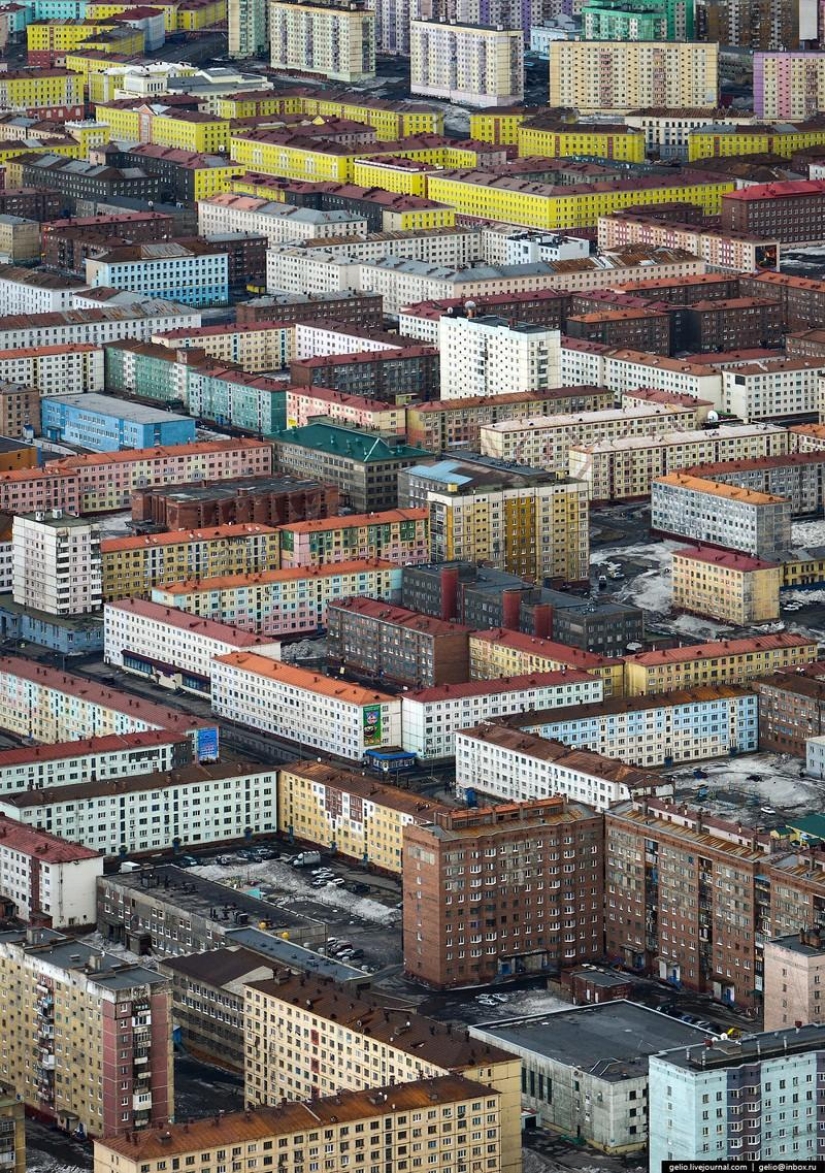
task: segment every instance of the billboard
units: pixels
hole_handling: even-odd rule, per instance
[[[363,741],[366,746],[380,744],[382,737],[381,705],[368,705],[363,708]]]

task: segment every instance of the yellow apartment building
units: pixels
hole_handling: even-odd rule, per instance
[[[357,990],[307,975],[297,976],[280,971],[274,979],[250,983],[244,987],[244,1030],[246,1045],[244,1100],[250,1104],[277,1104],[281,1101],[353,1090],[377,1088],[388,1083],[402,1087],[411,1080],[437,1079],[450,1074],[474,1080],[498,1092],[500,1108],[500,1150],[494,1164],[481,1166],[492,1173],[521,1173],[521,1059],[414,1011],[389,1009],[366,989]],[[422,1132],[422,1143],[429,1145],[434,1134]],[[400,1166],[392,1162],[392,1173],[400,1173]]]
[[[310,115],[333,116],[374,126],[378,140],[393,141],[412,135],[427,134],[442,135],[444,130],[444,111],[430,109],[415,102],[391,103],[379,100],[348,101],[336,98],[306,96],[299,99],[301,107],[299,112]]]
[[[522,108],[511,109],[487,110],[470,113],[470,136],[472,140],[504,145],[516,145],[518,141],[518,132],[522,124],[533,116],[531,112]]]
[[[252,323],[242,325],[197,327],[192,330],[184,327],[153,336],[152,341],[175,350],[182,348],[201,348],[211,357],[223,362],[234,362],[241,366],[243,370],[252,373],[285,369],[294,357],[294,326],[266,323]]]
[[[176,6],[176,31],[193,32],[221,24],[227,20],[227,0],[181,0]]]
[[[62,55],[75,49],[81,45],[106,53],[117,53],[132,56],[143,55],[145,47],[145,36],[142,30],[101,18],[93,20],[50,20],[29,24],[26,29],[27,49],[30,60],[40,54],[48,53]],[[106,36],[114,30],[118,33],[116,41],[108,41]]]
[[[651,177],[602,183],[566,186],[556,186],[474,170],[458,171],[430,173],[427,183],[427,195],[432,199],[453,207],[460,214],[542,229],[552,229],[596,226],[600,217],[629,206],[669,203],[678,200],[698,205],[709,215],[720,214],[722,195],[734,190],[735,181],[715,179],[684,183],[678,179]]]
[[[65,106],[71,107],[84,104],[84,79],[68,69],[51,68],[28,71],[0,73],[0,106],[6,109],[23,109],[49,107],[58,108]]]
[[[741,683],[756,677],[765,676],[784,668],[792,668],[812,662],[818,658],[818,642],[797,634],[780,633],[773,635],[717,641],[686,647],[666,649],[628,656],[624,658],[626,696],[632,696],[665,693],[707,684]]]
[[[542,126],[540,120],[536,120],[538,125],[521,125],[518,129],[518,153],[520,157],[560,157],[587,156],[637,163],[644,163],[646,156],[646,144],[644,131],[626,126],[603,126],[581,124]]]
[[[688,160],[694,161],[706,158],[741,156],[768,153],[790,158],[799,151],[825,143],[825,126],[797,126],[768,127],[764,126],[724,126],[697,128],[688,134]]]
[[[230,135],[230,124],[227,120],[196,111],[183,111],[175,114],[167,113],[153,118],[151,124],[151,142],[161,145],[201,153],[217,153],[228,150]]]
[[[384,559],[400,566],[429,561],[429,510],[425,508],[387,510],[368,514],[305,520],[277,526],[280,543],[280,568],[327,566],[336,563],[361,559]]]
[[[456,1075],[338,1093],[328,1098],[286,1102],[278,1106],[220,1115],[134,1135],[125,1140],[108,1139],[95,1144],[94,1173],[163,1173],[168,1169],[185,1169],[192,1173],[210,1173],[225,1162],[226,1146],[231,1146],[233,1173],[251,1173],[264,1167],[267,1161],[284,1173],[315,1166],[324,1170],[383,1168],[387,1166],[401,1173],[415,1164],[414,1152],[426,1153],[428,1173],[453,1173],[456,1157],[454,1145],[461,1128],[475,1127],[486,1139],[475,1146],[479,1166],[501,1169],[501,1096],[488,1086]]]
[[[385,159],[371,158],[360,158],[353,163],[352,182],[363,187],[379,187],[385,190],[403,194],[426,197],[427,191],[428,175],[435,169],[433,164],[402,158],[389,158]],[[450,212],[455,219],[455,210],[451,208]]]
[[[779,593],[782,582],[782,567],[778,564],[742,553],[705,547],[697,547],[674,551],[672,565],[672,604],[674,608],[713,618],[723,622],[743,626],[775,620],[780,615]]]
[[[613,659],[594,653],[519,632],[499,628],[488,631],[472,633],[469,637],[470,677],[474,680],[494,679],[561,670],[574,669],[599,677],[603,682],[603,695],[605,699],[624,696],[624,668],[622,659]]]
[[[443,803],[322,762],[293,763],[279,771],[278,808],[278,827],[295,839],[336,853],[362,864],[396,876],[401,876],[404,827],[410,824],[422,825],[431,821],[434,812],[447,810]]]
[[[273,527],[246,523],[239,525],[228,525],[193,531],[183,531],[109,539],[101,542],[103,601],[148,595],[152,589],[192,578],[198,579],[271,570],[278,568],[278,533]]]

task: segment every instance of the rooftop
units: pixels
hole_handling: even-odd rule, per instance
[[[190,531],[186,530],[104,539],[101,543],[101,553],[105,554],[195,543],[225,542],[234,539],[242,540],[259,536],[270,536],[274,538],[276,531],[274,527],[246,522],[228,524]]]
[[[709,1036],[707,1032],[630,1001],[616,1000],[593,1006],[585,1006],[541,1016],[535,1016],[471,1028],[472,1033],[505,1047],[509,1045],[533,1052],[567,1066],[580,1068],[592,1075],[611,1083],[646,1076],[650,1055],[702,1043]]]
[[[334,578],[379,571],[394,572],[398,569],[395,564],[385,560],[372,559],[346,561],[315,567],[296,567],[283,570],[264,571],[186,580],[165,585],[159,589],[166,595],[243,588],[294,581],[310,580],[320,578]]]
[[[495,718],[493,723],[513,729],[528,729],[538,727],[545,724],[592,720],[594,725],[602,718],[618,714],[690,705],[755,695],[755,690],[746,686],[724,684],[700,686],[692,689],[679,690],[663,694],[656,694],[627,697],[611,697],[599,701],[541,710],[530,710]],[[561,679],[568,680],[572,674],[568,674]],[[415,694],[405,694],[405,702],[408,696]]]
[[[417,703],[428,704],[477,696],[481,696],[526,690],[539,690],[545,688],[557,688],[576,683],[593,682],[591,674],[573,669],[540,673],[517,675],[509,677],[498,677],[492,680],[480,680],[434,686],[404,693],[404,702],[412,701]],[[558,713],[564,710],[551,710]]]
[[[87,756],[134,751],[139,752],[148,747],[160,745],[188,745],[188,739],[185,735],[172,733],[164,729],[157,729],[127,734],[116,734],[82,740],[43,745],[29,745],[19,748],[0,750],[0,771],[19,765],[35,765],[40,762],[57,761],[75,761]]]
[[[189,420],[191,417],[121,398],[90,392],[79,394],[63,394],[42,399],[45,404],[64,405],[111,419],[119,419],[140,424],[151,425]]]
[[[429,517],[429,510],[425,508],[412,508],[410,509],[394,509],[364,514],[342,515],[324,518],[292,522],[277,527],[278,532],[288,531],[292,533],[312,534],[343,529],[352,529],[364,527],[390,525],[395,523],[416,522],[426,521]],[[384,409],[389,405],[383,403]]]
[[[673,663],[682,663],[694,660],[718,657],[726,659],[735,656],[763,652],[768,652],[794,648],[806,648],[812,651],[812,659],[816,657],[817,649],[816,641],[808,637],[783,631],[782,633],[752,637],[714,641],[683,647],[663,649],[631,655],[624,657],[626,663],[650,667]]]
[[[429,456],[426,450],[408,445],[403,442],[391,442],[379,433],[362,429],[351,428],[332,422],[316,422],[300,427],[286,429],[275,436],[273,441],[278,445],[296,445],[317,451],[329,451],[347,459],[362,463],[374,463],[401,459],[408,460]],[[352,361],[353,355],[343,355],[342,359]],[[385,352],[397,358],[398,351]]]
[[[299,668],[252,653],[240,652],[214,658],[215,662],[270,680],[281,686],[291,685],[296,688],[332,697],[340,703],[361,706],[384,702],[391,703],[396,700],[388,694],[321,675],[306,669]],[[331,568],[340,570],[340,565]]]
[[[698,545],[694,547],[686,547],[673,552],[673,557],[691,561],[701,562],[744,573],[779,568],[779,564],[743,553]]]
[[[761,492],[748,488],[714,481],[698,475],[678,471],[655,478],[653,485],[663,484],[703,493],[756,506],[772,504],[782,504],[786,499],[777,495]]]
[[[281,772],[340,791],[363,798],[369,807],[388,807],[408,816],[416,823],[429,823],[436,812],[451,810],[446,804],[436,799],[424,797],[413,792],[383,783],[374,778],[323,762],[313,760],[309,762],[299,761],[288,763],[281,767]]]
[[[99,853],[82,845],[56,836],[47,831],[27,826],[16,820],[0,813],[0,850],[16,851],[23,855],[34,857],[41,863],[51,865],[65,864],[99,857]]]
[[[328,626],[333,613],[340,612],[357,615],[398,628],[434,637],[444,637],[452,635],[465,635],[471,631],[470,627],[424,614],[419,612],[371,598],[363,597],[355,597],[331,602],[328,611]]]
[[[187,612],[138,598],[119,600],[106,604],[106,611],[120,611],[139,616],[166,626],[207,638],[222,641],[240,648],[253,648],[260,645],[272,645],[273,639],[216,620],[198,617]]]
[[[706,1070],[757,1064],[772,1060],[783,1060],[790,1055],[825,1050],[825,1024],[809,1024],[804,1026],[740,1037],[734,1040],[722,1039],[691,1046],[686,1049],[679,1049],[667,1055],[667,1063],[697,1076]]]
[[[618,661],[586,650],[528,634],[503,628],[496,628],[491,630],[473,632],[470,637],[471,643],[476,642],[494,643],[527,654],[586,670],[590,670],[618,665]]]

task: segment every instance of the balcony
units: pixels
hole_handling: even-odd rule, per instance
[[[147,1111],[151,1110],[152,1104],[152,1098],[151,1093],[140,1093],[133,1095],[133,1111]]]

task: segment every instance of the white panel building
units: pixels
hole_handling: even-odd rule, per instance
[[[354,0],[350,3],[324,4],[310,0],[296,0],[292,3],[275,1],[270,7],[269,14],[271,61],[272,68],[320,75],[331,80],[352,84],[372,79],[375,75],[375,14],[365,9],[364,0]]]
[[[68,616],[92,613],[99,610],[102,604],[101,530],[99,525],[82,518],[65,514],[59,509],[14,517],[13,529],[12,594],[16,604],[53,615]]]
[[[560,386],[560,331],[549,329],[537,324],[519,322],[515,323],[493,316],[470,318],[445,316],[439,321],[439,347],[441,354],[441,372],[440,395],[442,400],[485,396],[503,393],[556,388]]]
[[[363,237],[367,235],[368,225],[364,217],[345,210],[322,211],[244,195],[225,192],[198,202],[199,234],[206,235],[233,232],[245,232],[267,236],[270,247],[277,244],[330,237],[354,236]]]
[[[0,792],[51,788],[95,779],[101,782],[149,772],[165,773],[191,762],[192,755],[188,737],[163,730],[151,730],[137,733],[99,737],[81,741],[65,742],[48,745],[41,744],[0,751]]]
[[[132,598],[106,604],[104,611],[104,659],[108,663],[138,675],[147,676],[168,687],[178,687],[201,694],[209,692],[214,657],[245,649],[276,659],[280,659],[280,642],[215,620],[199,617],[187,612],[142,599]]]
[[[95,850],[45,831],[22,826],[5,812],[0,818],[0,891],[17,906],[17,916],[28,922],[34,913],[47,918],[51,927],[56,929],[96,924],[96,882],[103,873],[103,857]]]
[[[506,107],[521,102],[524,95],[524,38],[521,30],[497,26],[418,20],[410,23],[411,93],[481,107]]]
[[[253,833],[274,832],[277,828],[277,770],[270,766],[248,771],[233,764],[188,765],[167,775],[149,774],[121,779],[115,782],[90,782],[49,790],[21,792],[0,796],[0,813],[29,827],[50,829],[60,837],[76,841],[102,856],[173,848],[177,844],[197,845],[244,839],[249,828]]]

